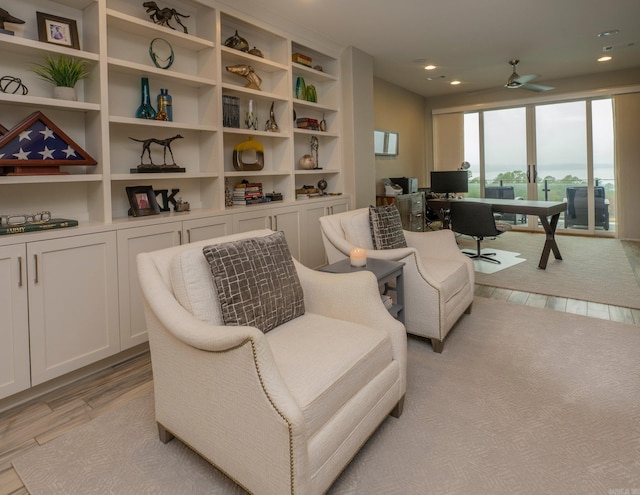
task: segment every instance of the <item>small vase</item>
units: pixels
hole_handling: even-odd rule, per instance
[[[53,88],[53,98],[58,99],[72,101],[77,101],[77,92],[75,88],[67,87],[57,86]]]
[[[262,170],[264,166],[264,149],[261,143],[254,141],[251,135],[247,140],[239,143],[233,148],[233,165],[236,170],[241,171],[255,171]]]
[[[305,100],[307,99],[307,91],[305,82],[303,77],[298,77],[296,81],[295,94],[296,99]]]
[[[245,117],[245,124],[247,129],[257,130],[258,126],[257,109],[257,105],[253,100],[249,100],[248,110]]]
[[[156,115],[156,112],[153,108],[150,103],[149,82],[147,77],[141,77],[141,104],[138,108],[135,114],[136,118],[147,119],[155,119]]]
[[[313,156],[309,154],[305,154],[299,159],[298,164],[300,169],[306,170],[310,170],[315,169],[317,165],[315,160]]]
[[[315,86],[313,84],[309,84],[306,88],[306,100],[310,102],[317,103],[317,94]]]
[[[162,107],[167,115],[167,119],[160,119],[163,120],[173,121],[172,96],[168,94],[168,89],[164,88],[160,88],[160,94],[158,94],[157,99],[158,112],[159,114]],[[158,119],[157,115],[155,119]]]

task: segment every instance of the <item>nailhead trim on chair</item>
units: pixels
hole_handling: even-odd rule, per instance
[[[263,378],[258,364],[257,355],[253,339],[249,339],[251,346],[254,362],[259,380],[264,393],[271,405],[278,414],[286,423],[288,427],[289,439],[290,469],[290,491],[291,495],[295,495],[294,482],[294,465],[293,442],[292,424],[278,408],[267,391],[263,381]]]
[[[294,480],[294,465],[293,442],[293,437],[292,424],[278,408],[271,397],[268,393],[264,384],[263,378],[258,363],[257,354],[254,340],[249,338],[234,347],[221,351],[210,351],[216,353],[224,353],[233,351],[239,349],[248,343],[251,345],[253,359],[259,381],[262,389],[270,404],[287,425],[289,438],[290,473],[290,494],[295,495]],[[215,464],[208,461],[215,467],[226,476],[249,493],[253,493],[242,484],[242,483]],[[177,438],[183,443],[189,447],[193,451],[198,452],[198,449],[196,449],[187,442],[178,437]]]

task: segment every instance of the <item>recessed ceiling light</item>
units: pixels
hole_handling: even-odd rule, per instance
[[[454,80],[449,83],[452,85],[457,85],[461,84],[461,81],[457,80]]]
[[[613,57],[608,55],[605,55],[600,57],[596,60],[599,62],[603,62],[612,60]]]
[[[428,71],[436,69],[436,66],[432,64],[429,64],[424,67],[425,70],[430,70]]]
[[[613,30],[605,31],[597,34],[598,37],[610,37],[619,34],[620,30],[619,29],[615,29]]]

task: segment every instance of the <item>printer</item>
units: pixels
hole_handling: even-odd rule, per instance
[[[393,183],[391,179],[382,179],[385,189],[385,196],[395,196],[403,194],[403,190],[402,187],[398,185]]]
[[[414,177],[415,178],[400,177],[402,178],[392,178],[388,179],[393,183],[401,187],[404,194],[414,193],[418,192],[418,179]]]

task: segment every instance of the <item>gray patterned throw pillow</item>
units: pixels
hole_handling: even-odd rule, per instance
[[[266,332],[305,313],[302,287],[283,233],[278,232],[268,236],[252,238],[203,247],[203,252],[210,266],[221,307],[222,316],[226,325],[254,326]]]
[[[407,247],[406,241],[399,212],[395,205],[382,205],[384,206],[369,207],[369,216],[372,238],[374,249],[391,249]]]

